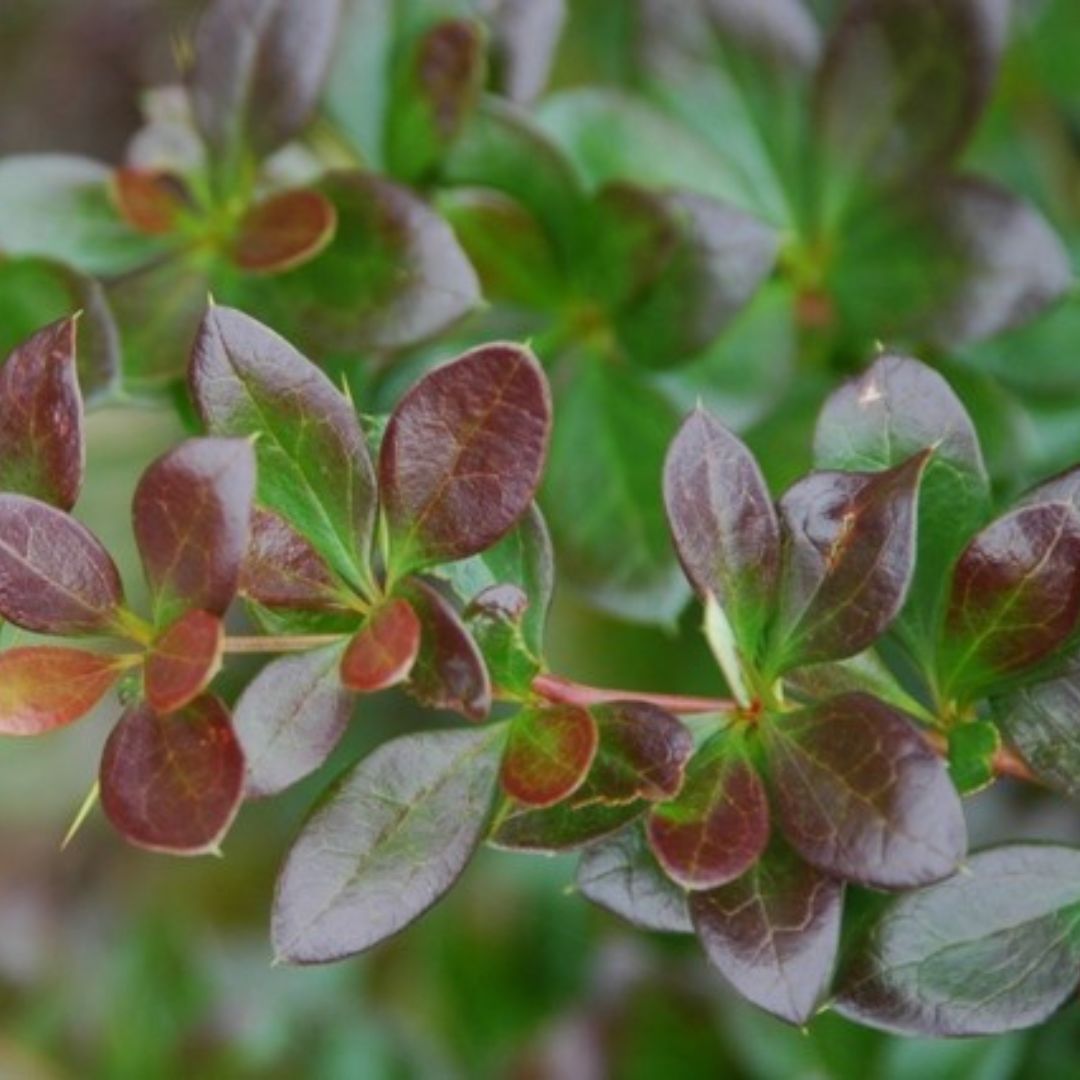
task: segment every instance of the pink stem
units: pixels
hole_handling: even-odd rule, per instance
[[[532,684],[533,690],[548,701],[585,707],[619,701],[639,701],[649,703],[674,713],[685,715],[735,711],[737,704],[729,699],[687,696],[626,690],[597,688],[581,684],[552,674],[542,674],[535,677]]]

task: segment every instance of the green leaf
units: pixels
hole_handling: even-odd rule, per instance
[[[516,801],[530,807],[543,808],[560,803],[572,795],[584,782],[597,750],[599,737],[596,723],[586,709],[568,705],[525,707],[511,719],[500,775],[503,790]]]
[[[590,802],[579,805],[572,799],[548,808],[514,807],[498,815],[489,842],[497,848],[538,853],[557,853],[576,850],[616,833],[633,820],[642,816],[649,804],[644,801],[614,805]]]
[[[892,1032],[941,1036],[968,1036],[1001,1033],[1040,1024],[1075,994],[1080,978],[1080,850],[1055,845],[1017,844],[988,849],[971,856],[965,872],[939,884],[898,897],[874,921],[859,942],[841,975],[836,1009],[849,1018]]]
[[[480,649],[492,681],[495,695],[526,700],[532,696],[532,682],[541,669],[541,658],[530,650],[524,635],[523,620],[528,610],[528,598],[516,585],[496,585],[484,590],[471,601],[464,613],[468,630]]]
[[[990,721],[979,720],[954,726],[948,733],[948,756],[949,770],[954,784],[963,795],[973,794],[990,785],[995,780],[994,758],[1001,745],[1001,738],[997,727]]]
[[[333,787],[304,826],[283,867],[276,890],[272,930],[277,959],[295,963],[321,962],[353,955],[378,943],[418,918],[452,886],[472,856],[488,824],[497,788],[497,773],[505,730],[495,728],[420,733],[395,739],[376,750]]]

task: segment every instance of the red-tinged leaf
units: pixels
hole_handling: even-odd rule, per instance
[[[478,647],[453,607],[434,589],[423,582],[415,580],[410,583],[408,598],[420,620],[422,629],[421,648],[410,675],[408,689],[421,703],[433,708],[454,710],[475,721],[483,720],[490,710],[492,697],[490,677]]]
[[[638,800],[661,801],[673,799],[681,789],[687,764],[694,750],[693,739],[688,729],[675,717],[663,709],[648,703],[630,700],[592,707],[591,711],[599,733],[599,745],[583,794],[610,803],[624,803]]]
[[[693,893],[690,898],[690,916],[708,959],[743,997],[791,1024],[803,1025],[811,1019],[830,981],[839,942],[844,885],[814,869],[779,842],[774,842],[752,868],[738,880],[712,891]]]
[[[42,734],[74,722],[93,709],[118,679],[125,665],[124,661],[114,656],[92,653],[70,648],[33,646],[14,648],[0,653],[0,734],[22,736]]]
[[[649,848],[643,830],[635,825],[586,849],[579,864],[576,877],[577,886],[586,898],[642,929],[661,932],[691,933],[693,929],[687,906],[687,894],[664,873]]]
[[[875,888],[900,890],[937,881],[955,872],[966,850],[966,831],[960,800],[944,764],[904,715],[866,693],[848,693],[803,710],[768,718],[762,726],[776,812],[784,835],[799,855],[824,873]]]
[[[383,438],[379,466],[380,483],[393,546],[392,561],[398,571],[427,563],[460,559],[489,547],[510,530],[528,508],[537,489],[547,451],[551,418],[551,403],[546,377],[529,350],[509,343],[478,347],[424,377],[407,393],[393,413]]]
[[[540,809],[514,805],[505,815],[500,814],[496,825],[488,839],[490,844],[497,848],[538,853],[558,853],[576,850],[612,835],[643,815],[649,804],[643,801],[613,805],[591,802],[579,805],[572,799],[551,807]]]
[[[333,204],[323,195],[313,190],[295,190],[275,195],[253,207],[241,221],[232,243],[231,256],[240,269],[256,273],[280,273],[301,265],[318,255],[332,239],[337,221],[337,213]]]
[[[811,474],[791,487],[779,503],[784,536],[779,612],[772,631],[770,668],[778,673],[795,666],[844,658],[864,650],[886,630],[905,602],[914,567],[917,491],[931,451],[922,451],[895,468],[873,473],[820,472]]]
[[[944,693],[972,698],[989,686],[1044,659],[1067,640],[1080,618],[1080,514],[1065,502],[1040,503],[1019,508],[994,521],[972,540],[956,562],[938,655]]]
[[[242,595],[264,606],[304,610],[341,607],[342,601],[342,586],[314,547],[281,516],[273,512],[256,507],[252,514],[250,543],[241,572],[239,590]]]
[[[39,331],[14,350],[0,370],[0,490],[29,495],[68,511],[75,504],[82,485],[85,463],[83,428],[83,408],[76,368],[76,318],[65,318]]]
[[[193,610],[182,615],[158,636],[147,652],[144,673],[145,695],[150,706],[158,713],[163,715],[180,710],[202,694],[220,669],[224,642],[224,626],[220,617],[201,610]]]
[[[258,322],[234,310],[217,306],[206,312],[192,355],[191,388],[205,423],[215,435],[258,436],[255,449],[258,465],[258,503],[278,514],[297,530],[346,582],[358,586],[366,575],[377,504],[374,470],[355,410],[324,374],[283,339]]]
[[[780,566],[779,527],[771,499],[758,465],[745,445],[702,408],[687,418],[669,449],[664,468],[664,500],[676,547],[684,570],[701,597],[712,593],[721,605],[743,649],[753,657],[773,605]]]
[[[309,775],[326,761],[343,736],[353,709],[354,697],[340,685],[341,646],[334,646],[280,658],[268,663],[246,688],[235,708],[234,727],[246,760],[246,796],[256,798],[274,795]]]
[[[100,778],[102,808],[115,828],[131,843],[148,849],[182,855],[195,855],[214,852],[231,824],[243,797],[244,757],[233,732],[227,709],[215,697],[203,696],[178,713],[160,717],[145,702],[129,708],[107,740],[101,763]]]
[[[133,505],[134,530],[147,579],[152,590],[157,626],[166,626],[184,611],[199,609],[222,616],[235,595],[250,536],[250,516],[255,484],[255,454],[248,439],[203,438],[188,440],[153,463],[142,476],[136,490]]]
[[[453,885],[478,846],[490,817],[497,789],[497,776],[504,731],[501,727],[421,733],[399,738],[379,748],[347,774],[331,791],[311,816],[289,854],[277,884],[271,933],[278,959],[294,963],[326,962],[361,952],[392,935],[419,917]]]
[[[510,797],[523,804],[539,808],[548,807],[564,801],[579,788],[587,776],[598,746],[598,729],[588,710],[568,705],[522,709],[512,720],[500,774],[503,789]]]
[[[0,616],[25,629],[43,633],[69,635],[103,633],[112,629],[124,602],[121,581],[113,561],[97,539],[74,518],[39,501],[21,495],[0,493]]]
[[[963,872],[935,886],[898,896],[880,913],[851,951],[849,962],[841,973],[836,1009],[846,1017],[891,1032],[938,1036],[972,1036],[996,1034],[1040,1024],[1074,996],[1080,980],[1080,850],[1056,845],[1014,844],[974,853]]]
[[[112,180],[112,192],[121,215],[133,229],[148,235],[162,235],[170,233],[176,226],[179,214],[185,209],[188,199],[183,183],[176,177],[165,171],[124,166],[115,171]]]
[[[221,154],[235,153],[243,143],[258,155],[268,154],[300,131],[316,107],[328,69],[339,24],[341,0],[213,0],[199,22],[194,39],[195,62],[189,81],[193,109],[200,131],[210,146]]]
[[[395,598],[374,609],[348,645],[341,660],[341,679],[346,688],[359,693],[372,693],[397,685],[409,677],[420,650],[422,629],[420,619],[410,603],[406,599]]]
[[[760,857],[769,838],[769,814],[764,785],[735,733],[721,733],[708,742],[690,761],[680,793],[675,799],[653,806],[646,825],[650,845],[661,866],[675,882],[690,890],[711,889],[736,879]]]

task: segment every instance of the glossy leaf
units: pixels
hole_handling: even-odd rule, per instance
[[[250,536],[251,505],[255,486],[255,456],[251,443],[242,439],[204,438],[188,440],[153,463],[141,477],[132,502],[135,536],[154,601],[155,619],[159,628],[169,625],[180,613],[198,609],[220,617],[234,598]]]
[[[0,616],[25,629],[45,633],[69,635],[103,633],[113,628],[124,601],[120,578],[112,559],[96,538],[75,519],[54,508],[26,496],[0,493]]]
[[[336,208],[325,196],[314,190],[296,190],[277,194],[254,206],[241,220],[231,245],[231,257],[241,269],[255,273],[280,273],[294,268],[316,257],[332,240],[337,222]]]
[[[971,856],[965,872],[931,887],[898,897],[877,917],[841,974],[836,1009],[849,1018],[893,1032],[939,1036],[968,1036],[1001,1033],[1041,1023],[1074,995],[1080,979],[1080,851],[1055,845],[1018,844],[989,849]]]
[[[245,795],[256,798],[274,795],[307,776],[326,761],[343,736],[353,709],[353,697],[340,684],[341,647],[337,645],[271,660],[248,685],[235,707],[234,730],[244,753],[246,765]]]
[[[572,799],[551,807],[539,809],[520,806],[498,815],[497,822],[488,840],[496,848],[542,853],[558,853],[576,850],[610,836],[644,814],[649,804],[644,801],[614,805],[591,802],[579,805]]]
[[[179,855],[194,855],[216,852],[243,799],[244,759],[224,706],[215,697],[203,696],[178,713],[160,717],[146,703],[131,706],[109,736],[101,761],[100,782],[102,807],[112,824],[127,840],[138,846]]]
[[[579,788],[587,776],[598,746],[597,725],[587,710],[569,704],[523,708],[511,721],[500,774],[503,789],[513,799],[528,806],[543,808],[562,802]]]
[[[993,783],[995,779],[995,756],[1001,748],[1001,737],[997,725],[987,720],[978,720],[954,726],[948,733],[948,760],[950,775],[955,786],[964,796],[976,793]]]
[[[0,490],[29,495],[68,511],[76,503],[82,484],[85,464],[82,402],[76,370],[76,320],[69,317],[38,331],[9,356],[0,371]]]
[[[215,307],[206,313],[192,356],[191,385],[201,413],[209,429],[218,435],[259,436],[255,448],[259,468],[257,500],[301,533],[338,574],[355,586],[366,574],[377,503],[374,471],[356,413],[327,377],[284,340],[253,319],[229,308]]]
[[[495,797],[502,728],[421,733],[399,738],[380,747],[339,781],[305,824],[282,869],[275,898],[272,931],[277,958],[294,963],[323,962],[358,953],[387,938],[419,917],[451,887],[468,863],[486,828]]]
[[[224,626],[219,616],[197,609],[183,614],[157,637],[147,652],[144,677],[146,701],[155,712],[163,715],[175,712],[190,704],[205,691],[221,667],[224,642]]]
[[[743,997],[791,1024],[803,1025],[812,1018],[830,981],[839,943],[844,885],[808,865],[783,844],[775,839],[765,853],[742,877],[718,889],[690,894],[690,911],[694,928],[709,960]]]
[[[361,693],[370,693],[389,688],[406,680],[409,676],[420,650],[422,629],[420,620],[410,603],[404,599],[399,598],[390,600],[372,611],[361,628],[350,641],[342,657],[341,666],[341,679],[346,688]]]
[[[781,829],[796,853],[824,873],[878,889],[908,888],[940,880],[956,870],[966,850],[966,832],[960,800],[941,761],[905,716],[866,693],[848,693],[800,711],[770,717],[762,728],[775,808]]]
[[[113,656],[60,647],[29,646],[12,648],[0,653],[0,735],[29,736],[43,734],[76,721],[93,709],[119,678],[124,666],[124,661]]]
[[[664,873],[650,850],[643,832],[639,827],[629,827],[610,838],[590,846],[583,854],[576,875],[577,886],[586,898],[642,929],[663,932],[688,933],[692,931],[685,892]]]
[[[663,489],[668,518],[681,563],[700,596],[715,595],[748,658],[753,658],[773,605],[780,565],[779,526],[769,493],[756,461],[741,441],[703,409],[698,409],[686,419],[669,449],[664,468]]]
[[[909,599],[898,625],[919,639],[923,647],[930,643],[945,590],[945,577],[968,537],[982,525],[989,511],[989,482],[976,431],[964,406],[940,374],[910,357],[888,354],[877,359],[867,371],[832,393],[819,417],[814,440],[815,463],[819,468],[869,471],[896,467],[926,448],[934,448],[919,489],[916,566]]]
[[[112,193],[120,213],[130,226],[139,232],[149,235],[163,235],[172,232],[185,205],[186,193],[181,182],[167,172],[125,166],[117,170],[112,176]]]
[[[895,468],[875,473],[814,472],[788,490],[779,503],[784,539],[779,613],[772,631],[771,662],[776,672],[798,665],[844,658],[866,649],[889,625],[904,605],[914,568],[917,491],[930,452],[921,452]]]
[[[478,647],[454,609],[435,589],[421,581],[415,580],[410,583],[407,596],[420,621],[422,629],[421,647],[407,685],[409,692],[423,704],[429,707],[456,711],[475,721],[483,720],[491,709],[491,684],[485,663]]]
[[[300,131],[316,107],[331,56],[340,14],[340,0],[213,0],[197,26],[194,42],[195,63],[190,80],[191,99],[199,129],[211,147],[222,153],[246,142],[259,155],[275,149]]]
[[[769,815],[764,786],[755,768],[735,734],[720,733],[690,760],[682,787],[676,799],[656,805],[649,814],[647,828],[649,843],[661,866],[675,882],[690,890],[710,889],[738,878],[761,856],[769,837]]]
[[[546,456],[551,418],[551,403],[546,379],[534,356],[525,348],[508,344],[482,346],[425,376],[408,392],[394,411],[383,438],[379,464],[380,485],[392,542],[392,563],[396,570],[469,556],[498,541],[527,510],[537,489]]]
[[[1068,638],[1080,618],[1080,515],[1067,504],[1058,502],[1020,507],[993,522],[970,542],[955,565],[938,654],[944,694],[970,696],[1047,657]]]

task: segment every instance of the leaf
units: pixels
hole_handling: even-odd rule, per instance
[[[341,679],[346,688],[359,693],[371,693],[397,685],[408,678],[420,652],[422,627],[419,617],[407,599],[395,598],[374,609],[350,641],[343,655],[341,665]]]
[[[694,928],[710,962],[743,997],[790,1024],[804,1025],[811,1019],[829,983],[839,942],[844,885],[812,868],[778,840],[773,842],[763,855],[742,877],[718,889],[690,894],[690,910]]]
[[[65,154],[30,154],[9,156],[0,161],[0,204],[6,208],[0,227],[0,251],[12,256],[31,255],[52,258],[93,276],[111,276],[129,271],[157,257],[163,251],[159,241],[137,234],[117,214],[109,194],[111,169],[91,159]]]
[[[474,721],[484,720],[491,708],[491,687],[489,675],[478,647],[452,606],[432,587],[417,579],[411,579],[406,595],[420,620],[422,628],[421,647],[406,688],[420,703],[432,708],[453,710]]]
[[[144,702],[128,709],[107,740],[101,762],[100,781],[102,807],[111,823],[129,842],[147,849],[181,855],[196,855],[216,852],[240,805],[243,792],[244,760],[225,708],[214,696],[203,696],[178,713],[160,717]]]
[[[43,734],[78,720],[94,708],[118,679],[125,665],[123,658],[60,647],[29,646],[13,648],[0,653],[0,735],[29,736]]]
[[[677,552],[685,571],[700,596],[715,595],[721,606],[747,659],[754,660],[774,602],[780,565],[780,539],[778,522],[769,493],[755,459],[740,440],[701,407],[686,419],[667,452],[663,476],[664,500]]]
[[[42,329],[19,346],[7,359],[0,371],[0,490],[29,495],[68,511],[75,504],[82,486],[85,464],[82,402],[76,371],[76,319],[66,318]]]
[[[524,592],[515,585],[496,585],[488,588],[475,597],[464,612],[467,628],[479,648],[491,678],[495,695],[524,700],[531,697],[532,682],[542,667],[539,657],[532,653],[524,638],[523,621],[530,602]]]
[[[642,929],[661,932],[692,933],[685,892],[670,880],[657,863],[640,828],[633,826],[587,848],[579,863],[576,878],[577,886],[587,899]]]
[[[225,629],[220,616],[196,609],[183,613],[158,636],[148,650],[145,665],[145,693],[147,702],[156,713],[163,715],[175,712],[189,705],[205,691],[221,667],[223,654]]]
[[[501,0],[491,17],[492,49],[495,72],[495,81],[500,93],[512,101],[528,105],[544,91],[554,60],[567,13],[566,0]]]
[[[341,686],[339,674],[342,648],[335,645],[272,660],[248,685],[235,707],[234,728],[246,761],[245,793],[250,799],[275,795],[315,771],[329,758],[345,731],[353,709],[354,697]]]
[[[945,578],[966,539],[986,520],[990,501],[989,481],[975,429],[962,402],[939,374],[913,358],[889,354],[879,357],[867,371],[833,392],[820,413],[814,439],[815,464],[821,469],[871,470],[894,468],[926,448],[933,448],[919,490],[916,567],[907,604],[897,624],[926,650],[931,644],[945,590]]]
[[[340,0],[214,0],[198,23],[194,41],[195,62],[189,84],[196,122],[207,143],[220,154],[233,150],[243,142],[255,153],[264,156],[301,131],[316,107],[330,61],[340,15]]]
[[[289,854],[278,881],[271,931],[277,958],[293,963],[324,962],[356,954],[389,937],[419,917],[452,886],[471,858],[487,825],[495,797],[502,728],[421,733],[387,742],[343,777],[310,817]]]
[[[1055,845],[1014,844],[973,854],[965,872],[934,886],[898,897],[876,918],[841,974],[836,1010],[861,1023],[899,1033],[950,1036],[997,1034],[1040,1024],[1076,993],[1080,972],[1080,850]]]
[[[969,543],[955,564],[938,653],[939,672],[943,696],[961,696],[969,700],[993,684],[1046,658],[1070,636],[1080,618],[1080,515],[1064,502],[1030,505],[1012,511],[992,522]]]
[[[667,522],[656,492],[663,472],[664,455],[678,424],[667,401],[629,371],[611,366],[597,356],[574,355],[556,402],[554,427],[543,503],[560,558],[560,574],[603,610],[639,622],[672,623],[687,602],[688,588],[673,556]]]
[[[42,633],[69,635],[106,633],[114,629],[125,600],[118,572],[108,553],[96,538],[75,519],[39,501],[21,495],[0,493],[0,616],[25,629]]]
[[[239,268],[252,273],[281,273],[304,264],[319,255],[332,240],[337,224],[337,213],[333,203],[317,191],[303,189],[279,193],[253,206],[241,220],[231,244],[231,257]]]
[[[852,691],[863,691],[913,716],[922,716],[927,709],[904,688],[893,673],[872,649],[843,660],[796,668],[784,676],[784,692],[797,701],[811,704]]]
[[[551,418],[551,404],[546,378],[530,350],[509,344],[481,346],[425,376],[403,398],[392,415],[382,441],[379,465],[380,488],[392,545],[391,565],[397,573],[429,563],[463,558],[491,546],[513,527],[532,502],[546,458]]]
[[[162,170],[122,166],[113,173],[111,180],[111,191],[120,214],[130,227],[146,235],[166,235],[174,230],[189,198],[182,182],[171,174]]]
[[[133,520],[136,540],[153,597],[155,621],[159,628],[169,625],[179,614],[198,609],[219,616],[224,614],[235,595],[250,536],[250,513],[255,484],[255,454],[249,441],[236,438],[189,439],[154,462],[142,475],[133,498]]]
[[[512,718],[501,767],[500,778],[504,791],[519,803],[538,808],[549,807],[565,800],[579,788],[586,778],[598,747],[598,727],[587,710],[568,705],[525,707]]]
[[[193,394],[205,423],[216,435],[259,436],[255,449],[258,466],[258,503],[277,513],[304,537],[344,580],[355,586],[366,578],[377,504],[376,483],[373,467],[355,411],[324,374],[285,341],[260,323],[234,310],[216,306],[206,313],[192,356],[191,381]]]
[[[256,507],[252,514],[250,543],[241,572],[239,591],[246,597],[263,606],[293,609],[313,609],[340,608],[346,598],[344,588],[314,547],[279,514]]]
[[[950,775],[955,786],[965,796],[973,794],[989,786],[995,779],[994,759],[1001,746],[1001,736],[995,724],[986,720],[976,720],[954,726],[948,733],[948,760]]]
[[[931,452],[922,451],[895,468],[873,473],[820,472],[811,474],[786,491],[779,504],[783,533],[783,563],[778,614],[772,628],[769,669],[777,673],[798,665],[840,659],[864,650],[886,630],[905,603],[914,567],[915,553],[916,494]]]
[[[628,700],[595,706],[590,709],[599,733],[599,744],[583,793],[609,803],[625,803],[643,799],[658,803],[675,798],[682,787],[687,764],[694,750],[693,736],[675,716],[647,702]]]
[[[960,800],[941,761],[903,714],[863,692],[844,694],[800,711],[770,717],[762,728],[775,808],[785,838],[802,858],[825,873],[874,888],[902,889],[937,881],[953,873],[966,852],[966,832]]]
[[[557,853],[576,850],[616,833],[644,813],[649,804],[644,801],[614,805],[591,802],[579,805],[572,800],[542,809],[515,807],[504,815],[500,814],[488,841],[497,848],[538,853]]]
[[[711,889],[741,876],[760,856],[769,838],[769,815],[764,786],[736,733],[723,732],[715,736],[691,758],[681,790],[675,799],[655,805],[646,820],[649,845],[667,874],[680,885],[691,890]]]

